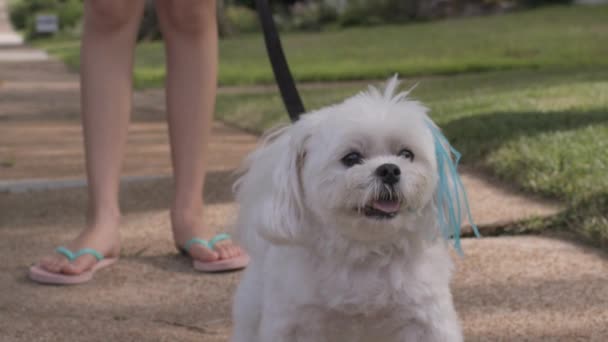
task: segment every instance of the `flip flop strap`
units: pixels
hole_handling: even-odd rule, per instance
[[[211,250],[213,250],[214,246],[219,242],[224,240],[231,239],[231,235],[224,233],[215,236],[210,240],[208,241],[203,239],[197,238],[193,238],[187,241],[184,245],[183,249],[187,252],[189,252],[189,250],[194,244],[198,244]]]
[[[192,245],[197,244],[201,245],[206,248],[211,249],[209,245],[209,242],[203,239],[197,238],[193,238],[189,240],[184,244],[183,248],[186,252],[190,252],[189,251],[192,246]]]
[[[100,253],[94,249],[88,248],[81,249],[74,253],[68,249],[62,246],[61,246],[56,249],[56,252],[65,256],[69,261],[73,261],[82,256],[87,254],[91,255],[95,257],[97,261],[100,261],[104,259],[104,256]]]
[[[209,243],[210,248],[213,249],[216,243],[221,242],[219,241],[227,240],[231,239],[231,236],[229,234],[223,233],[217,235],[210,240]]]

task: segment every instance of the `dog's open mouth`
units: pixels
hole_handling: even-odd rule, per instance
[[[367,217],[377,219],[390,219],[395,217],[399,212],[401,205],[400,201],[397,199],[379,199],[373,201],[369,204],[364,207],[361,211]]]

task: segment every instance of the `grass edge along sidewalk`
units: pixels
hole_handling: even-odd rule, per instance
[[[598,6],[555,6],[495,16],[454,19],[425,23],[330,30],[313,33],[283,33],[282,38],[288,59],[298,82],[379,79],[396,72],[404,76],[445,75],[502,70],[593,67],[608,66],[608,44],[598,43],[608,35],[608,5]],[[274,82],[261,35],[253,34],[220,40],[220,72],[219,81],[221,85],[266,84]],[[164,81],[164,50],[161,42],[144,42],[137,46],[134,80],[138,88],[161,87]],[[79,69],[79,41],[74,38],[59,37],[55,39],[34,41],[35,45],[62,59],[72,68]]]
[[[585,241],[604,248],[608,247],[608,164],[608,99],[608,68],[582,69],[575,70],[519,70],[405,80],[404,89],[418,82],[418,87],[410,94],[414,99],[421,100],[430,107],[432,115],[452,142],[463,154],[464,165],[493,175],[527,192],[563,201],[567,207],[565,211],[554,217],[517,224],[506,231],[515,232],[534,232],[548,230],[573,233]],[[279,95],[273,92],[220,93],[217,103],[217,116],[220,120],[252,132],[259,133],[278,123],[287,121]],[[306,89],[302,93],[309,110],[333,103],[364,89],[361,85],[348,85]]]

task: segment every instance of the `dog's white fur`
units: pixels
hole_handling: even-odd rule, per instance
[[[233,342],[354,341],[463,341],[449,286],[452,264],[446,243],[439,232],[435,199],[438,178],[433,136],[428,127],[427,109],[420,103],[406,99],[407,93],[395,94],[398,82],[394,77],[383,92],[373,88],[341,103],[305,115],[296,123],[268,134],[262,145],[246,159],[242,177],[234,184],[240,209],[236,237],[253,259],[244,273],[235,298]],[[401,171],[401,179],[394,189],[402,204],[398,215],[390,220],[366,217],[360,210],[379,195],[384,186],[374,174],[377,167],[385,163],[397,164]],[[364,154],[364,163],[348,168],[341,162],[342,157],[354,149]],[[413,162],[397,154],[406,147],[415,153]]]

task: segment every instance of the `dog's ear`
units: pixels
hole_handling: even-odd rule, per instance
[[[271,197],[269,212],[265,226],[261,232],[263,236],[277,243],[294,243],[302,238],[302,220],[305,214],[304,194],[302,180],[302,171],[306,158],[306,144],[310,136],[304,129],[303,125],[294,125],[287,130],[279,142],[282,145],[276,158],[276,165],[271,176],[273,187]]]

